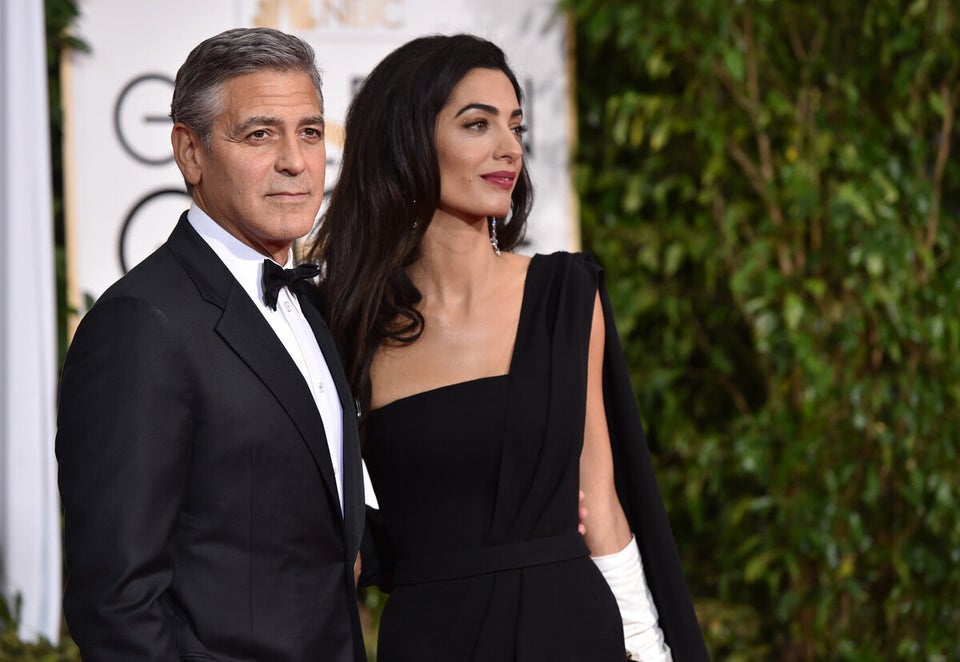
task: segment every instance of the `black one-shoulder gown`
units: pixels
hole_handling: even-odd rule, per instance
[[[378,647],[378,662],[455,662],[624,661],[622,627],[616,602],[577,530],[579,459],[583,441],[589,335],[598,286],[605,301],[600,270],[586,256],[560,253],[533,256],[528,271],[509,374],[459,383],[406,397],[369,413],[365,422],[364,455],[378,498],[384,531],[395,563],[389,575],[390,595],[382,616]],[[692,636],[703,645],[681,573],[678,580],[693,629],[680,637]],[[677,553],[667,524],[665,539],[653,543]],[[642,432],[632,442],[650,465]],[[658,572],[657,559],[644,558],[646,571],[648,575]],[[630,517],[630,494],[620,496]],[[661,512],[663,508],[654,480],[652,487]],[[679,560],[666,571],[679,573]],[[671,604],[658,604],[658,609],[672,611]]]

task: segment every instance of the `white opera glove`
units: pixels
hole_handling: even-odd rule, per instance
[[[592,558],[607,582],[616,599],[622,618],[626,651],[629,659],[647,662],[673,662],[669,647],[665,642],[663,633],[658,624],[658,614],[645,579],[642,563],[634,536],[624,549],[616,553]]]

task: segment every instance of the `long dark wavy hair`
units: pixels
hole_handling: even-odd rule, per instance
[[[499,70],[508,77],[520,102],[523,92],[501,49],[491,42],[468,34],[419,37],[394,50],[369,74],[349,106],[345,127],[346,135],[340,175],[306,256],[324,267],[321,282],[326,319],[340,349],[350,383],[364,413],[370,402],[369,368],[376,349],[382,342],[411,343],[421,336],[425,321],[415,306],[422,298],[404,270],[418,258],[421,239],[440,200],[440,176],[435,137],[436,120],[458,83],[474,68]],[[532,187],[525,166],[516,181],[509,216],[496,223],[500,248],[510,250],[521,242],[532,201]]]

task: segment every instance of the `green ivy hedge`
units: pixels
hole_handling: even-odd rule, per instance
[[[656,2],[565,0],[576,33],[579,125],[578,174],[585,248],[595,252],[608,269],[612,298],[684,560],[714,658],[726,660],[960,660],[960,359],[960,262],[957,258],[960,202],[956,117],[960,93],[960,6],[949,0],[663,0]]]
[[[7,662],[80,662],[80,656],[77,647],[68,637],[64,637],[58,644],[54,644],[42,638],[38,642],[32,643],[26,643],[20,640],[17,630],[20,619],[20,609],[21,605],[19,598],[11,605],[0,595],[0,660]]]

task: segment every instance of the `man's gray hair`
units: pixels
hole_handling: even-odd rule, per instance
[[[205,148],[209,148],[212,138],[212,125],[222,111],[223,85],[233,77],[264,71],[289,72],[303,72],[310,77],[316,89],[321,108],[323,104],[321,77],[316,65],[314,52],[311,46],[299,38],[270,28],[239,28],[226,31],[202,42],[192,50],[176,75],[170,116],[173,121],[183,123],[197,134]]]

